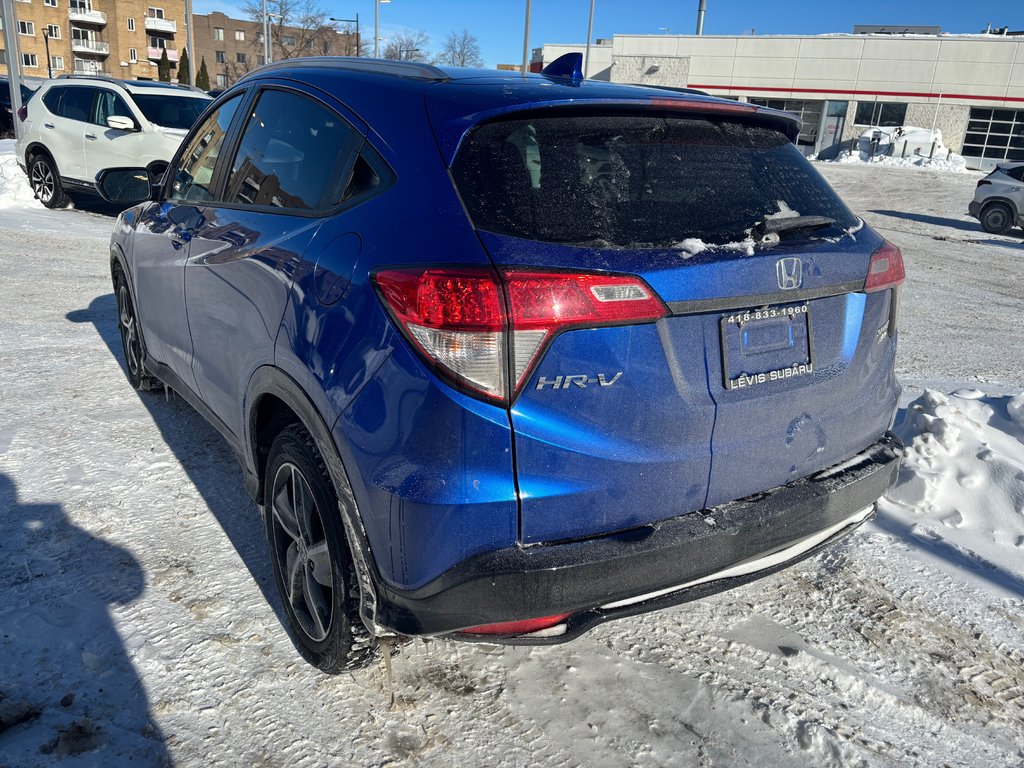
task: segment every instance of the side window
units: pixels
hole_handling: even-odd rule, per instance
[[[1024,181],[1024,165],[1016,168],[1005,169],[1004,172],[1006,175],[1018,181]]]
[[[123,116],[135,120],[134,116],[125,102],[119,95],[111,91],[104,90],[100,90],[95,105],[95,114],[92,122],[98,125],[106,127],[107,124],[106,119],[111,116]]]
[[[206,201],[212,199],[211,185],[217,160],[232,120],[244,96],[240,94],[223,104],[208,118],[192,137],[181,156],[171,183],[170,198],[174,200],[191,201]]]
[[[42,100],[47,109],[53,114],[60,115],[60,105],[61,95],[68,89],[56,87],[58,88],[51,88],[42,96]]]
[[[361,153],[354,163],[350,178],[344,189],[340,202],[346,202],[350,200],[357,199],[373,193],[380,185],[381,181],[379,175]]]
[[[267,90],[262,93],[247,120],[225,193],[226,202],[292,209],[315,210],[330,204],[326,199],[339,160],[347,159],[358,136],[339,115],[310,99],[290,92]]]
[[[60,116],[68,119],[85,122],[89,122],[92,114],[93,99],[98,90],[91,87],[68,87],[60,103]]]

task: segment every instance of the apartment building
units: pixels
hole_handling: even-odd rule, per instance
[[[212,87],[223,88],[233,83],[248,71],[265,63],[262,26],[258,21],[232,18],[218,11],[207,15],[193,14],[193,36],[196,53],[193,61],[197,70],[204,58]],[[301,56],[340,55],[357,55],[357,36],[347,31],[339,32],[331,27],[308,28],[273,24],[271,36],[273,61]]]
[[[176,69],[180,49],[185,46],[185,0],[16,0],[15,9],[22,71],[27,78],[54,76],[71,73],[98,74],[131,79],[157,79],[157,63],[165,49],[172,66],[172,79],[176,78]],[[17,59],[6,51],[0,51],[0,75],[7,75],[7,64]]]

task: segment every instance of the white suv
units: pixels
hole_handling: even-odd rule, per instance
[[[188,87],[148,81],[124,81],[99,77],[65,76],[44,83],[28,103],[15,149],[19,164],[26,172],[36,196],[46,207],[57,208],[68,204],[68,191],[78,190],[95,192],[95,177],[101,170],[117,167],[146,167],[155,176],[161,174],[188,131],[212,100],[206,93]]]

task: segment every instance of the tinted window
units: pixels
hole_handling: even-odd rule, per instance
[[[823,215],[837,219],[837,225],[814,232],[813,236],[836,236],[858,222],[786,136],[774,130],[718,120],[649,116],[591,116],[583,117],[546,117],[490,123],[472,132],[451,167],[460,193],[477,228],[548,242],[629,247],[668,246],[693,237],[714,245],[742,241],[750,228],[768,215],[791,211],[804,215]]]
[[[42,97],[43,102],[47,109],[52,113],[58,115],[60,114],[60,100],[62,95],[66,88],[51,88],[44,93]]]
[[[200,201],[210,200],[212,196],[211,186],[215,166],[233,117],[241,102],[243,96],[239,95],[224,103],[207,118],[203,125],[194,135],[182,154],[171,185],[171,198],[179,200]]]
[[[1021,166],[1013,168],[999,168],[1006,175],[1018,181],[1024,181],[1024,166]]]
[[[100,90],[95,104],[95,110],[93,122],[99,125],[103,126],[107,125],[106,119],[111,116],[120,116],[129,118],[135,120],[134,116],[122,98],[117,94],[111,91],[104,90]]]
[[[92,113],[92,105],[97,89],[89,87],[64,88],[65,92],[60,103],[60,116],[72,120],[88,122]]]
[[[327,108],[307,98],[288,92],[269,90],[262,93],[246,124],[225,195],[228,202],[275,207],[312,210],[323,207],[337,163],[351,151],[354,133],[339,116]]]
[[[341,202],[359,198],[372,193],[379,187],[381,182],[377,173],[371,165],[363,156],[359,155],[354,163],[350,178],[343,191]]]
[[[148,121],[157,125],[168,128],[187,130],[194,125],[202,113],[210,103],[208,99],[163,95],[147,95],[133,94],[134,101]]]
[[[864,125],[886,127],[904,126],[907,108],[907,104],[903,103],[869,102],[858,102],[854,121],[856,125]]]

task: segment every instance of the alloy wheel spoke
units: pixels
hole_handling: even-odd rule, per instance
[[[295,542],[302,541],[301,536],[289,496],[287,483],[281,487],[273,502],[272,509],[275,521],[288,536]]]
[[[297,606],[299,596],[296,592],[304,592],[304,577],[302,560],[298,555],[298,546],[293,542],[288,548],[286,555],[286,559],[285,568],[287,576],[285,580],[288,592],[288,602],[293,606]]]
[[[333,587],[331,563],[327,542],[325,539],[307,550],[307,556],[312,565],[312,573],[313,577],[318,584],[328,587]]]
[[[310,569],[304,569],[304,586],[303,591],[307,608],[316,628],[318,635],[313,639],[320,640],[326,636],[329,623],[329,611],[323,591],[320,586],[314,579],[313,574]],[[325,616],[328,620],[325,625]]]

